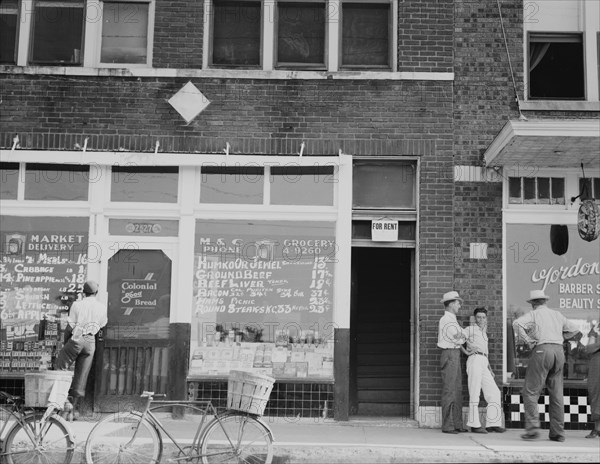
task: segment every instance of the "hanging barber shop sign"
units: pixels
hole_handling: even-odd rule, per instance
[[[597,239],[600,234],[600,209],[594,200],[584,200],[581,204],[578,213],[578,231],[581,238],[589,242]]]

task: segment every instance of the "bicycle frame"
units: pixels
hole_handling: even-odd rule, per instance
[[[179,451],[182,457],[170,458],[173,462],[186,460],[192,458],[199,458],[205,456],[197,452],[192,455],[192,451],[200,448],[208,415],[212,415],[216,418],[225,434],[231,446],[235,446],[232,440],[227,434],[221,422],[220,417],[210,400],[190,401],[174,401],[162,400],[154,401],[150,396],[145,408],[141,415],[138,425],[131,439],[125,446],[129,445],[135,440],[139,426],[146,418],[160,435],[162,431],[176,447]],[[202,413],[202,418],[197,428],[188,453],[186,450],[187,446],[182,447],[178,441],[172,436],[154,413],[158,409],[181,407]],[[265,428],[272,440],[272,433],[266,425]],[[230,414],[227,412],[221,416]]]

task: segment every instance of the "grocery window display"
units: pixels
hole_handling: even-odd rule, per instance
[[[80,292],[87,276],[88,218],[50,217],[29,217],[1,216],[0,244],[0,370],[4,375],[43,370],[51,367],[52,358],[61,347],[67,316],[70,306]]]
[[[194,307],[192,324],[189,378],[225,377],[231,369],[244,369],[271,375],[278,379],[308,379],[333,380],[333,296],[334,266],[336,258],[335,222],[315,222],[220,220],[197,220],[194,257]]]

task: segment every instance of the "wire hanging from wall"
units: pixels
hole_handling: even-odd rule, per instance
[[[505,30],[501,11],[500,0],[497,0],[497,4],[499,13],[500,21],[504,42],[507,55],[510,72],[512,80],[513,88],[515,96],[515,100],[517,104],[517,108],[519,113],[519,119],[522,120],[527,121],[527,119],[522,113],[520,106],[520,101],[517,88],[513,69]]]

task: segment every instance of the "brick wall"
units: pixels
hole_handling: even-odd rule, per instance
[[[160,68],[202,68],[203,36],[204,24],[202,0],[182,0],[178,1],[168,0],[156,0],[155,7],[155,21],[153,55],[153,67]]]
[[[453,72],[453,0],[447,0],[426,1],[420,0],[405,0],[398,2],[398,70],[409,72]]]
[[[70,149],[87,135],[89,149],[153,150],[155,139],[161,142],[160,151],[221,152],[227,141],[231,143],[231,153],[297,154],[302,141],[306,142],[305,154],[337,154],[340,147],[348,154],[379,155],[422,155],[429,152],[440,137],[447,139],[442,147],[450,167],[451,143],[451,84],[446,82],[386,81],[280,81],[232,79],[191,79],[212,103],[189,125],[166,101],[186,83],[188,79],[61,76],[29,76],[5,73],[1,77],[3,92],[3,119],[1,145],[8,148],[16,132],[20,135],[22,148],[39,148]]]

